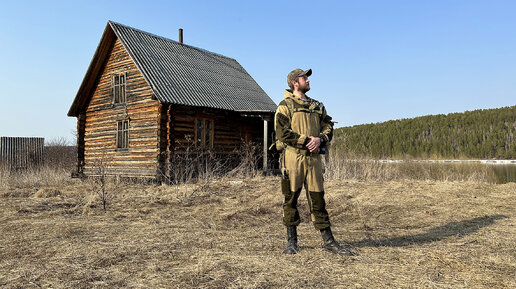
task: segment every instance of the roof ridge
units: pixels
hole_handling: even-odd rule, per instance
[[[165,37],[152,33],[136,28],[114,21],[110,20],[108,20],[108,24],[110,24],[110,26],[115,25],[121,26],[142,33],[146,34],[153,37],[178,44],[180,44],[188,48],[194,49],[204,53],[214,54],[213,55],[236,61],[236,59],[227,56],[214,52],[201,48],[183,43],[181,43],[172,39]]]

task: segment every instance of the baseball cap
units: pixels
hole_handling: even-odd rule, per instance
[[[287,77],[287,84],[290,86],[291,81],[296,79],[301,76],[305,76],[303,75],[309,76],[312,74],[312,70],[311,69],[305,70],[301,70],[303,69],[296,68],[289,73]]]

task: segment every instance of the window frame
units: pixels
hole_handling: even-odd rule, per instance
[[[125,120],[121,120],[117,121],[116,132],[116,150],[128,150],[129,148],[129,120],[127,119],[123,119]],[[124,125],[125,123],[125,127],[124,129]]]
[[[197,116],[194,120],[194,143],[196,147],[205,148],[213,148],[214,140],[214,134],[215,128],[214,119],[211,117]],[[199,128],[198,124],[200,120],[201,124],[200,128],[201,132],[200,139],[199,138]],[[206,129],[207,123],[210,125],[209,130]],[[206,138],[209,132],[209,137],[208,144]]]
[[[127,103],[127,72],[119,72],[121,73],[116,73],[112,74],[111,80],[112,102],[115,105],[126,105]],[[123,78],[123,82],[122,84],[122,80]]]

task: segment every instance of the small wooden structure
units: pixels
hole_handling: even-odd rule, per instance
[[[44,138],[38,137],[0,137],[0,167],[12,170],[21,170],[38,167],[43,164]]]
[[[231,156],[245,141],[263,146],[263,156],[260,160],[264,169],[274,162],[266,149],[272,140],[272,121],[276,105],[236,60],[214,53],[155,35],[114,22],[109,20],[93,58],[68,114],[77,118],[78,174],[95,175],[95,165],[101,162],[107,174],[134,177],[147,177],[159,179],[172,176],[174,158],[185,153],[192,147],[206,150],[220,156]]]

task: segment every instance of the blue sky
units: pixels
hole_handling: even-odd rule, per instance
[[[237,59],[276,103],[282,99],[288,72],[296,67],[313,69],[309,95],[324,102],[330,115],[338,122],[337,127],[419,116],[516,105],[516,1],[435,0],[431,1],[217,1],[2,1],[0,5],[0,136],[40,136],[50,139],[61,137],[71,139],[77,120],[66,115],[87,69],[108,19],[162,36],[177,40],[177,28],[183,28],[185,43]]]

